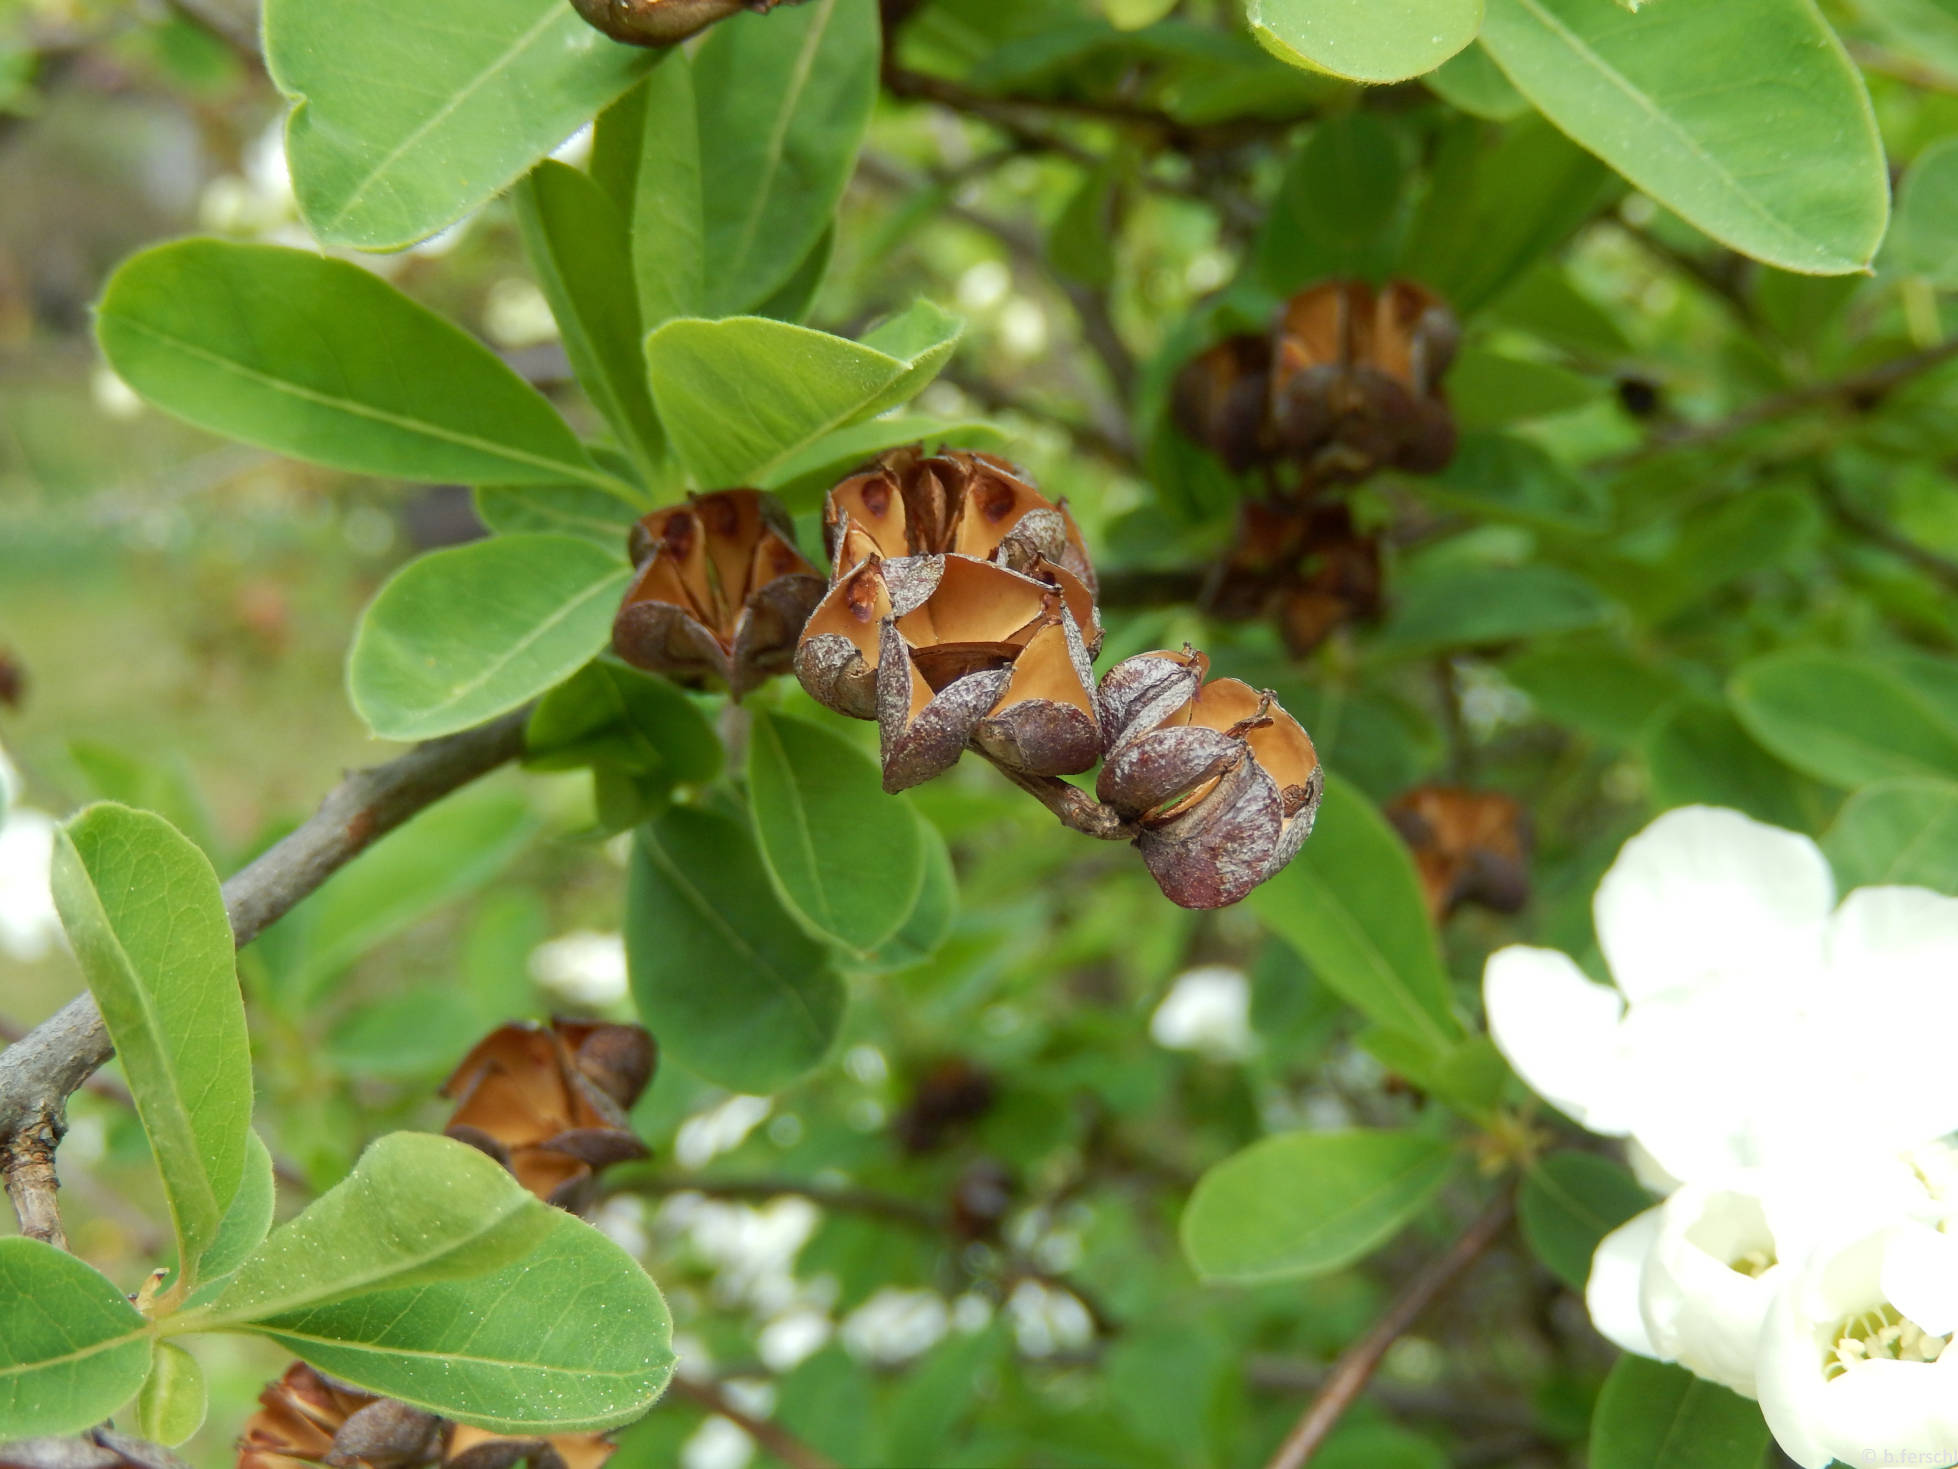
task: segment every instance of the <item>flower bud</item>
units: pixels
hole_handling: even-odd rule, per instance
[[[584,20],[614,41],[650,47],[666,47],[682,42],[709,26],[744,9],[763,13],[782,3],[799,3],[799,0],[572,0],[573,7]]]
[[[1439,386],[1459,343],[1459,327],[1440,299],[1412,283],[1395,281],[1376,292],[1363,281],[1330,281],[1305,290],[1288,301],[1275,334],[1271,367],[1270,432],[1278,449],[1305,464],[1316,482],[1353,482],[1387,466],[1417,473],[1436,473],[1453,458],[1457,431]]]
[[[712,675],[724,681],[736,700],[767,677],[790,668],[796,641],[825,588],[822,579],[794,546],[791,523],[777,502],[759,490],[739,489],[714,492],[650,514],[634,526],[628,549],[638,569],[613,626],[614,648],[625,661],[648,671],[690,678]]]
[[[1141,828],[1136,842],[1164,894],[1186,908],[1216,908],[1235,902],[1287,864],[1310,833],[1323,787],[1323,773],[1308,735],[1273,699],[1232,678],[1202,682],[1206,661],[1188,648],[1181,654],[1161,651],[1126,660],[1105,678],[1100,702],[1110,752],[1097,781],[1098,798]]]

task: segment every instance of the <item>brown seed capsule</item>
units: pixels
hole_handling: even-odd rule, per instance
[[[1271,617],[1291,653],[1302,658],[1341,626],[1378,617],[1383,605],[1383,571],[1379,538],[1359,532],[1348,501],[1322,498],[1300,504],[1247,501],[1240,508],[1237,539],[1206,590],[1205,608],[1214,615],[1235,621]]]
[[[999,1089],[992,1075],[963,1057],[950,1057],[937,1063],[918,1080],[908,1106],[893,1119],[893,1130],[904,1151],[917,1156],[942,1149],[954,1132],[984,1117],[996,1103]]]
[[[615,41],[651,47],[666,47],[682,42],[713,24],[744,9],[763,13],[782,3],[799,3],[799,0],[571,0],[574,8],[588,23]]]
[[[788,671],[803,627],[824,592],[824,581],[794,546],[791,522],[774,498],[754,489],[720,490],[650,514],[634,526],[628,547],[637,570],[613,627],[614,648],[625,661],[648,671],[690,678],[712,675],[725,682],[735,700],[773,674]]]
[[[458,1101],[446,1132],[501,1161],[532,1194],[574,1212],[587,1202],[599,1171],[614,1163],[646,1156],[646,1149],[627,1124],[625,1111],[650,1077],[654,1059],[651,1038],[635,1027],[556,1021],[549,1027],[507,1024],[479,1043],[444,1084],[440,1094]]]
[[[1465,904],[1476,904],[1499,913],[1517,913],[1527,904],[1530,893],[1528,866],[1532,843],[1530,817],[1514,799],[1501,793],[1426,785],[1406,792],[1389,805],[1386,814],[1412,850],[1432,917],[1439,923]]]
[[[1235,902],[1287,864],[1310,833],[1323,786],[1323,774],[1309,736],[1273,699],[1234,679],[1202,680],[1206,660],[1189,649],[1140,655],[1112,669],[1102,685],[1102,714],[1111,749],[1097,781],[1098,798],[1141,827],[1136,843],[1165,894],[1184,907],[1215,908]]]
[[[1230,337],[1196,357],[1180,371],[1172,387],[1171,406],[1174,421],[1191,439],[1215,453],[1232,472],[1243,473],[1276,457],[1268,425],[1272,345],[1265,336],[1247,334]]]
[[[1274,337],[1270,375],[1269,433],[1277,449],[1303,463],[1316,483],[1354,482],[1385,466],[1417,473],[1437,473],[1453,457],[1457,431],[1439,386],[1460,341],[1456,320],[1439,298],[1412,283],[1395,281],[1376,292],[1364,281],[1330,281],[1294,295],[1282,314]]]

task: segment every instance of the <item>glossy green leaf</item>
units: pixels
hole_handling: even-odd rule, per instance
[[[659,53],[612,43],[586,24],[561,0],[473,0],[464,12],[433,5],[406,11],[383,0],[267,0],[264,21],[265,59],[276,85],[295,105],[287,127],[287,153],[300,210],[320,241],[377,250],[397,248],[431,235],[495,196],[653,66]]]
[[[812,932],[863,955],[896,933],[915,905],[924,877],[924,851],[916,820],[907,801],[884,794],[878,764],[843,737],[812,722],[758,711],[752,720],[747,771],[750,801],[760,849],[780,896]]]
[[[879,969],[900,969],[929,960],[948,937],[959,909],[957,877],[948,845],[936,826],[919,814],[917,819],[924,856],[924,876],[915,904],[897,931],[871,957]]]
[[[1919,886],[1958,896],[1958,784],[1939,781],[1900,781],[1869,785],[1855,792],[1841,808],[1822,842],[1842,890],[1875,885]]]
[[[513,196],[528,255],[558,325],[565,351],[582,386],[620,441],[648,475],[656,469],[663,451],[663,434],[646,384],[640,312],[632,281],[627,222],[589,175],[547,158],[521,182]]]
[[[56,906],[123,1066],[163,1181],[187,1280],[195,1280],[196,1263],[213,1242],[244,1173],[252,1100],[251,1064],[242,998],[236,977],[233,938],[217,876],[207,857],[160,817],[111,804],[92,806],[60,830],[52,878]]]
[[[437,482],[546,484],[568,480],[619,486],[593,463],[550,404],[480,343],[359,266],[294,249],[189,239],[136,254],[113,275],[97,308],[97,335],[108,362],[130,386],[160,407],[200,427],[296,457],[360,473]]]
[[[720,321],[676,319],[654,331],[646,342],[653,394],[680,459],[703,488],[764,482],[828,435],[871,418],[915,395],[940,370],[955,346],[963,324],[922,301],[857,343],[786,323],[753,316]]]
[[[157,1343],[151,1367],[138,1397],[138,1425],[143,1438],[167,1447],[176,1447],[191,1438],[204,1423],[209,1398],[203,1371],[195,1358],[182,1348],[168,1341]]]
[[[163,817],[218,864],[223,862],[211,815],[188,763],[175,752],[127,749],[84,738],[69,743],[68,756],[85,778],[92,797],[148,811]]]
[[[618,559],[587,540],[562,534],[505,535],[439,551],[413,561],[389,579],[366,610],[349,655],[348,686],[355,708],[378,736],[416,741],[455,732],[516,708],[573,673],[606,645],[630,572]]]
[[[1533,563],[1520,566],[1451,566],[1404,580],[1396,606],[1372,648],[1378,657],[1406,657],[1451,649],[1493,646],[1594,627],[1611,617],[1611,605],[1589,582],[1559,567]]]
[[[1567,1150],[1549,1154],[1527,1170],[1518,1196],[1518,1217],[1523,1234],[1537,1258],[1565,1285],[1581,1293],[1586,1286],[1597,1245],[1606,1235],[1652,1205],[1652,1198],[1622,1166],[1596,1155]]]
[[[1650,776],[1655,805],[1661,808],[1690,804],[1709,804],[1741,810],[1764,822],[1798,830],[1808,825],[1802,782],[1795,772],[1767,751],[1726,708],[1706,700],[1684,699],[1655,718],[1638,742]]]
[[[1723,244],[1768,263],[1809,274],[1846,274],[1866,267],[1885,231],[1889,208],[1886,164],[1869,99],[1858,74],[1812,0],[1725,0],[1719,4],[1652,4],[1633,13],[1607,0],[1491,0],[1481,39],[1513,82],[1554,123],[1641,189]]]
[[[1294,154],[1255,248],[1260,283],[1283,296],[1330,275],[1381,278],[1394,256],[1407,168],[1402,142],[1392,126],[1375,114],[1362,111],[1321,122]],[[1338,208],[1328,208],[1328,199],[1339,200]]]
[[[625,934],[632,989],[643,1023],[659,1036],[662,1054],[717,1084],[752,1094],[777,1089],[818,1064],[829,1051],[841,1022],[846,995],[822,945],[811,939],[778,900],[754,837],[742,819],[699,808],[675,807],[639,831],[627,886]]]
[[[1441,98],[1462,111],[1492,121],[1510,121],[1530,111],[1530,102],[1517,91],[1480,43],[1468,46],[1423,78],[1425,84]]]
[[[274,1219],[276,1206],[276,1174],[270,1152],[254,1130],[246,1135],[245,1160],[240,1182],[221,1221],[215,1237],[200,1261],[200,1275],[208,1282],[229,1273],[266,1238]]]
[[[1183,1212],[1180,1232],[1185,1255],[1204,1280],[1247,1283],[1321,1275],[1359,1260],[1383,1244],[1415,1217],[1453,1172],[1458,1156],[1449,1143],[1411,1133],[1356,1130],[1341,1132],[1295,1133],[1265,1138],[1210,1169],[1200,1179]]]
[[[1452,1008],[1449,985],[1416,873],[1405,844],[1364,794],[1335,774],[1328,780],[1314,832],[1290,866],[1252,893],[1249,903],[1271,930],[1307,959],[1317,977],[1371,1020],[1440,1052],[1460,1037],[1463,1029]]]
[[[686,53],[677,51],[623,103],[618,127],[637,131],[630,185],[631,253],[644,327],[649,329],[676,317],[701,315],[707,311],[705,226],[700,139],[692,63]]]
[[[722,317],[750,311],[784,287],[831,225],[838,202],[851,175],[877,93],[881,49],[878,8],[864,0],[812,0],[769,16],[737,16],[712,28],[694,56],[701,176],[713,186],[703,189],[706,314]]]
[[[1756,1469],[1768,1444],[1769,1432],[1758,1405],[1679,1367],[1627,1354],[1614,1366],[1600,1394],[1592,1417],[1588,1462],[1592,1469]]]
[[[704,713],[672,682],[605,657],[596,660],[541,699],[526,729],[525,765],[544,770],[572,769],[598,761],[621,764],[633,770],[660,773],[673,783],[705,784],[719,774],[724,758],[722,742]]]
[[[15,1236],[0,1238],[0,1440],[78,1433],[104,1420],[137,1393],[149,1371],[153,1342],[149,1324],[112,1282],[82,1261],[41,1241]]]
[[[1921,275],[1943,290],[1958,287],[1958,138],[1944,138],[1923,150],[1911,164],[1900,189],[1895,220],[1884,249],[1884,265]]]
[[[1473,41],[1483,21],[1484,0],[1250,0],[1246,13],[1253,33],[1262,45],[1287,62],[1362,82],[1396,82],[1430,72]]]
[[[1729,696],[1735,714],[1755,739],[1789,765],[1835,787],[1853,787],[1883,780],[1958,776],[1958,724],[1950,713],[1894,672],[1865,658],[1818,650],[1788,650],[1744,664],[1729,682]]]
[[[1529,118],[1499,133],[1472,119],[1462,119],[1441,134],[1427,190],[1410,226],[1399,272],[1438,290],[1464,318],[1496,299],[1559,246],[1600,208],[1613,186],[1609,173],[1598,161],[1539,118]]]
[[[538,533],[576,535],[601,545],[624,565],[629,531],[635,512],[612,493],[583,485],[557,485],[549,486],[483,486],[474,491],[476,513],[487,527],[498,534]]]
[[[493,1431],[591,1429],[627,1422],[648,1408],[671,1373],[670,1321],[658,1292],[635,1261],[590,1226],[528,1194],[502,1166],[465,1144],[428,1134],[396,1133],[370,1146],[350,1176],[269,1237],[209,1303],[171,1323],[179,1330],[235,1329],[263,1333],[322,1370],[357,1386]]]

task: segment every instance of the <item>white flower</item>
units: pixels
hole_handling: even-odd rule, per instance
[[[23,963],[35,963],[64,941],[61,925],[51,897],[50,878],[57,823],[45,813],[23,806],[13,806],[0,813],[0,951]]]
[[[1614,986],[1592,983],[1568,956],[1551,950],[1511,947],[1491,956],[1483,989],[1492,1037],[1524,1081],[1592,1132],[1630,1138],[1644,1152],[1650,1172],[1683,1181],[1723,1178],[1752,1167],[1898,1152],[1958,1130],[1958,1088],[1936,1085],[1958,1014],[1958,900],[1915,888],[1863,888],[1835,908],[1832,875],[1814,842],[1730,811],[1694,806],[1665,814],[1628,843],[1598,889],[1593,919]]]
[[[577,930],[540,944],[529,956],[527,968],[534,982],[570,1001],[591,1006],[604,1006],[623,1000],[628,988],[628,973],[623,938],[619,933]]]
[[[1250,985],[1243,971],[1227,966],[1206,966],[1190,970],[1179,977],[1151,1016],[1150,1033],[1156,1043],[1168,1049],[1194,1051],[1218,1060],[1238,1060],[1250,1054],[1255,1045],[1250,1019]]]
[[[1958,1326],[1958,1239],[1911,1220],[1855,1238],[1845,1246],[1819,1249],[1776,1293],[1757,1347],[1757,1383],[1761,1407],[1779,1445],[1805,1469],[1823,1469],[1834,1459],[1859,1469],[1883,1465],[1958,1466],[1958,1351],[1946,1351]]]

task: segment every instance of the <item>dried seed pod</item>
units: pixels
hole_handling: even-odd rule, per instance
[[[1181,906],[1214,909],[1237,901],[1288,863],[1310,833],[1324,781],[1309,735],[1273,699],[1234,679],[1202,680],[1202,656],[1187,651],[1142,654],[1117,666],[1103,682],[1103,722],[1110,734],[1110,753],[1097,781],[1098,798],[1141,828],[1136,842],[1163,892]]]
[[[1377,617],[1383,607],[1383,571],[1379,538],[1358,531],[1349,502],[1342,500],[1315,500],[1299,506],[1247,502],[1241,507],[1236,542],[1207,589],[1205,605],[1214,615],[1237,620],[1272,617],[1290,652],[1302,658],[1340,626]]]
[[[745,9],[763,13],[782,3],[799,3],[799,0],[572,0],[573,7],[584,20],[614,41],[650,47],[666,47],[681,43],[709,26]]]
[[[1265,336],[1246,334],[1229,337],[1190,361],[1178,374],[1171,389],[1171,410],[1175,423],[1188,437],[1217,455],[1234,473],[1243,473],[1275,458],[1268,422],[1272,344]]]
[[[428,1463],[440,1453],[443,1421],[432,1413],[393,1400],[377,1399],[351,1413],[333,1436],[333,1446],[325,1461],[336,1469],[351,1469],[358,1464],[377,1469],[408,1469]]]
[[[652,513],[633,526],[628,548],[637,569],[614,624],[613,645],[621,657],[638,668],[685,678],[718,677],[737,700],[766,678],[790,668],[802,629],[824,593],[824,581],[795,547],[790,520],[773,498],[755,489],[720,490]]]
[[[893,1131],[906,1152],[917,1156],[942,1149],[953,1132],[985,1116],[997,1102],[998,1086],[992,1075],[963,1057],[950,1057],[935,1064],[916,1084],[908,1105],[893,1120]]]
[[[876,672],[881,653],[881,627],[893,614],[893,601],[885,570],[887,563],[874,550],[846,564],[845,559],[871,538],[854,527],[838,547],[836,579],[806,623],[794,657],[795,673],[807,692],[827,707],[851,717],[868,719],[877,717]]]
[[[335,1435],[358,1411],[378,1401],[374,1396],[337,1384],[303,1363],[296,1362],[259,1394],[260,1409],[247,1421],[239,1439],[238,1469],[292,1469],[325,1463],[334,1450]],[[439,1456],[431,1452],[429,1463]]]
[[[441,1094],[459,1102],[445,1131],[502,1162],[527,1189],[546,1201],[574,1212],[587,1201],[599,1171],[613,1163],[646,1156],[646,1149],[627,1124],[625,1112],[650,1077],[655,1058],[651,1038],[636,1027],[557,1021],[550,1027],[507,1024],[480,1041],[442,1087]]]
[[[1083,772],[1095,766],[1102,752],[1091,663],[1073,618],[1062,613],[1045,622],[1013,659],[1009,678],[994,708],[977,724],[972,737],[978,748],[996,763],[1028,775],[1062,775]]]
[[[1303,463],[1317,483],[1354,482],[1385,466],[1417,473],[1437,473],[1453,456],[1457,432],[1439,385],[1459,342],[1459,327],[1440,299],[1411,282],[1391,282],[1378,292],[1362,281],[1329,281],[1295,295],[1282,313],[1274,338],[1270,374],[1269,431],[1274,447]]]
[[[1500,913],[1516,913],[1526,906],[1530,895],[1528,864],[1533,842],[1529,816],[1515,800],[1505,794],[1426,785],[1404,793],[1387,807],[1386,814],[1413,852],[1431,915],[1438,923],[1466,904],[1475,904]]]

